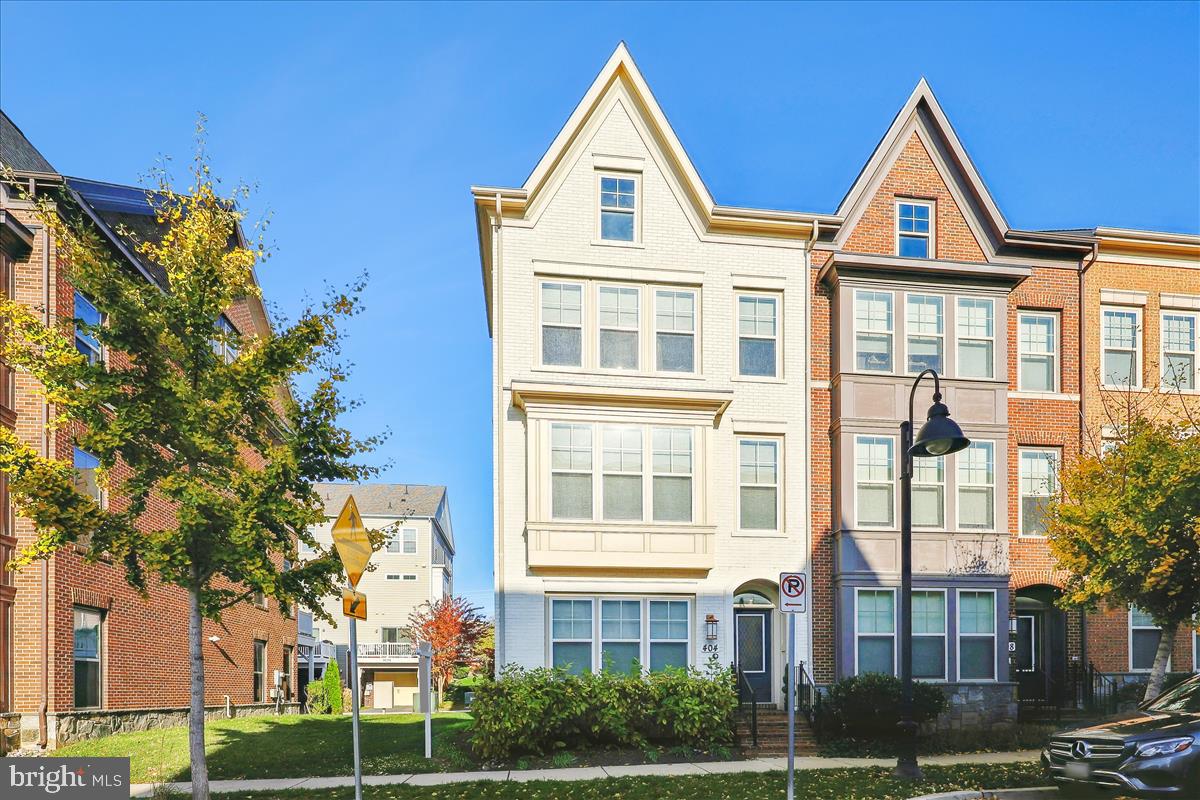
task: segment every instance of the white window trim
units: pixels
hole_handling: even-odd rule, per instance
[[[783,482],[784,442],[782,436],[766,436],[741,435],[735,436],[736,488],[735,508],[736,518],[735,534],[754,536],[780,535],[785,533],[786,527],[784,520],[784,495]],[[772,443],[776,446],[775,484],[742,484],[741,477],[740,447],[743,442]],[[774,529],[758,528],[743,528],[741,524],[741,491],[744,486],[749,487],[764,487],[773,486],[776,491],[776,525]]]
[[[998,466],[1000,459],[1000,450],[998,441],[989,439],[971,439],[971,444],[990,444],[992,456],[992,482],[988,484],[967,483],[962,480],[959,469],[959,462],[966,450],[961,451],[955,457],[954,475],[955,481],[955,507],[956,513],[955,526],[956,530],[972,533],[981,533],[996,532],[999,515],[998,494],[997,490],[998,482]],[[964,528],[961,520],[963,504],[961,500],[961,492],[963,488],[979,488],[986,487],[991,488],[992,500],[992,523],[989,528],[977,527]]]
[[[585,600],[590,602],[592,607],[591,660],[593,673],[602,671],[602,600],[634,600],[640,603],[640,628],[639,661],[644,675],[649,673],[651,640],[649,610],[651,601],[686,602],[688,634],[686,642],[687,668],[696,667],[695,647],[697,634],[694,597],[686,596],[655,594],[642,595],[623,593],[584,595],[559,593],[545,595],[545,645],[544,662],[547,667],[553,668],[553,647],[556,642],[582,643],[582,639],[553,639],[553,601],[558,600]],[[653,642],[670,643],[683,643],[678,639],[660,639]],[[766,653],[765,658],[770,659],[772,654]]]
[[[643,502],[643,521],[654,524],[667,525],[695,524],[698,499],[698,483],[696,477],[696,466],[698,438],[695,428],[687,426],[649,425],[646,428],[644,443],[649,446],[642,451],[649,454],[649,468],[644,471],[650,475],[650,484],[649,503]],[[658,430],[675,430],[677,429],[687,430],[689,437],[689,457],[690,467],[686,475],[690,482],[689,486],[691,506],[688,520],[655,520],[654,515],[654,493],[653,482],[655,477],[668,477],[679,478],[684,477],[686,473],[676,472],[657,472],[654,467],[654,450],[653,433]]]
[[[1200,312],[1168,308],[1164,308],[1160,310],[1159,355],[1159,381],[1162,391],[1177,392],[1185,394],[1200,393]],[[1182,351],[1170,351],[1166,349],[1165,325],[1167,316],[1190,317],[1194,322],[1196,336],[1195,349],[1190,354],[1193,359],[1193,389],[1183,389],[1172,386],[1167,382],[1165,373],[1168,354],[1186,354]]]
[[[1101,387],[1111,389],[1138,389],[1143,387],[1143,352],[1144,346],[1143,309],[1138,306],[1126,306],[1107,304],[1100,307],[1100,377]],[[1123,352],[1126,348],[1113,348],[1105,345],[1104,318],[1106,310],[1122,313],[1130,313],[1134,315],[1134,343],[1133,347],[1134,363],[1134,382],[1127,386],[1122,384],[1111,384],[1107,382],[1104,365],[1105,355],[1109,350]]]
[[[893,655],[893,676],[898,675],[899,644],[898,640],[899,628],[899,610],[897,600],[898,591],[892,587],[876,587],[866,586],[854,588],[853,631],[853,651],[854,675],[864,674],[859,671],[859,637],[867,637],[882,638],[885,634],[873,633],[860,633],[858,623],[859,595],[863,592],[885,592],[892,595],[893,615],[893,630],[891,634]]]
[[[896,374],[897,361],[898,357],[896,337],[896,324],[897,318],[896,293],[890,290],[860,289],[854,289],[851,315],[853,322],[853,354],[852,371],[860,374],[877,375],[889,375]],[[858,368],[858,357],[859,353],[858,340],[860,332],[872,335],[887,335],[891,343],[891,369],[886,371],[862,370]],[[891,299],[891,327],[887,330],[860,329],[858,325],[858,317],[857,313],[859,298],[864,293],[889,295]]]
[[[1151,672],[1153,667],[1143,669],[1134,667],[1133,656],[1133,635],[1135,630],[1155,630],[1162,631],[1162,627],[1151,625],[1142,625],[1134,626],[1133,619],[1134,608],[1130,606],[1127,612],[1127,648],[1129,672],[1139,674],[1147,674]],[[1171,658],[1169,657],[1166,671],[1170,673],[1171,663]]]
[[[853,441],[854,453],[853,465],[854,511],[855,527],[862,529],[874,529],[889,530],[897,528],[898,508],[897,510],[898,496],[897,486],[898,480],[898,459],[897,455],[898,445],[896,437],[884,434],[863,434],[855,434]],[[888,483],[891,487],[892,506],[891,523],[880,523],[864,522],[860,521],[858,465],[858,445],[861,439],[886,439],[891,441],[891,479]],[[885,482],[871,481],[869,485],[883,485]]]
[[[996,618],[998,614],[997,593],[995,589],[977,588],[960,588],[956,590],[956,624],[955,629],[956,637],[956,678],[958,683],[996,683],[999,679],[999,672],[998,663],[1000,656],[998,648],[999,639]],[[993,629],[992,634],[963,634],[962,629],[962,603],[961,598],[964,593],[987,593],[992,595]],[[965,638],[975,638],[984,639],[990,637],[993,641],[992,678],[962,678],[961,640]]]
[[[551,420],[547,426],[544,457],[549,481],[547,486],[546,519],[558,521],[594,521],[602,517],[602,510],[597,510],[597,482],[597,455],[596,450],[598,425],[570,420]],[[555,474],[588,475],[591,489],[591,517],[554,517],[554,478]],[[555,469],[553,462],[553,431],[556,426],[565,426],[569,428],[586,427],[589,432],[590,456],[590,469],[586,471],[579,469]]]
[[[773,382],[778,383],[783,381],[782,369],[783,359],[783,293],[756,291],[734,291],[733,325],[735,373],[732,380],[741,381]],[[740,330],[740,312],[739,303],[741,298],[771,299],[775,304],[775,333],[773,337],[754,334],[743,335]],[[775,347],[774,374],[769,376],[755,375],[746,375],[741,372],[740,355],[741,351],[740,342],[742,338],[774,341]]]
[[[648,296],[653,296],[653,306],[646,311],[650,324],[652,342],[651,347],[651,360],[648,368],[654,375],[668,377],[695,376],[701,374],[700,320],[701,316],[700,295],[695,288],[662,286],[650,284],[646,287]],[[674,294],[691,294],[693,304],[693,321],[691,334],[693,355],[692,371],[660,370],[658,366],[658,333],[685,335],[684,332],[672,330],[659,330],[657,323],[657,300],[660,292]]]
[[[648,638],[648,633],[645,629],[648,612],[648,605],[640,602],[640,598],[630,597],[598,596],[596,605],[600,610],[599,616],[597,620],[597,657],[595,662],[598,672],[602,672],[605,666],[604,661],[604,647],[605,643],[624,644],[635,643],[634,639],[606,638],[603,634],[603,607],[605,602],[612,602],[639,601],[639,609],[638,620],[639,626],[637,643],[638,647],[638,663],[645,669],[645,662],[643,658],[643,641]]]
[[[949,459],[945,455],[936,457],[926,457],[919,459],[914,459],[912,484],[914,488],[922,486],[938,486],[942,489],[941,512],[942,524],[936,526],[913,523],[913,527],[922,531],[947,531],[947,517],[946,508],[948,496],[949,482],[948,478],[949,470]],[[940,482],[921,481],[917,479],[919,462],[937,462],[940,461],[942,468]]]
[[[545,610],[545,639],[546,645],[545,662],[547,667],[554,669],[554,645],[560,642],[564,643],[579,644],[587,641],[590,647],[590,671],[595,671],[596,661],[598,626],[597,619],[597,598],[592,596],[566,595],[547,595]],[[566,638],[561,639],[554,637],[553,628],[553,606],[555,600],[587,601],[591,607],[591,622],[590,639]]]
[[[906,375],[917,375],[921,370],[914,371],[909,369],[909,347],[911,338],[936,338],[939,342],[940,346],[941,368],[939,374],[945,373],[947,355],[946,334],[948,313],[947,312],[947,297],[941,294],[912,291],[904,293],[904,322],[905,326],[904,345],[904,367]],[[935,334],[911,331],[909,328],[911,321],[909,317],[909,306],[908,302],[910,297],[936,298],[941,301],[941,332]]]
[[[1027,452],[1040,452],[1049,453],[1052,459],[1051,464],[1051,479],[1050,496],[1056,490],[1057,486],[1056,470],[1061,463],[1062,455],[1062,449],[1058,447],[1038,446],[1025,447],[1021,445],[1018,449],[1017,496],[1017,505],[1018,521],[1017,530],[1019,538],[1035,540],[1047,538],[1045,534],[1028,534],[1024,532],[1024,505],[1023,482],[1021,469],[1023,462],[1022,455]],[[1050,495],[1035,495],[1041,497]]]
[[[593,515],[603,522],[626,523],[644,522],[646,518],[646,501],[648,497],[652,498],[653,487],[647,479],[647,435],[645,426],[607,423],[598,426],[599,460],[599,468],[600,480],[599,494],[600,500],[598,510],[593,500]],[[608,519],[604,512],[606,490],[605,479],[608,475],[621,476],[632,476],[636,474],[639,478],[641,493],[641,518]],[[639,448],[640,470],[636,473],[617,470],[613,471],[607,470],[604,465],[605,455],[604,434],[606,430],[637,430],[639,439]],[[593,456],[593,465],[597,461]]]
[[[897,197],[894,204],[894,253],[900,257],[900,205],[906,205],[923,206],[929,209],[929,230],[928,234],[917,232],[903,232],[907,236],[928,238],[927,259],[936,259],[935,239],[936,231],[936,202],[931,200]],[[907,256],[911,258],[917,257]]]
[[[1021,613],[1017,612],[1016,617],[1018,621],[1023,618],[1027,618],[1031,621],[1030,628],[1030,642],[1031,664],[1031,670],[1037,670],[1040,660],[1036,645],[1039,622],[1041,618],[1038,614],[1030,613]]]
[[[628,247],[641,247],[642,240],[641,231],[641,209],[643,201],[642,182],[642,174],[608,170],[597,170],[595,174],[595,236],[592,244],[603,246]],[[602,181],[605,178],[634,181],[634,208],[631,214],[633,218],[633,240],[605,239],[602,234],[602,213],[605,209],[601,205],[602,193]],[[619,209],[607,209],[621,213],[625,213]]]
[[[997,344],[996,330],[999,323],[995,298],[972,295],[960,295],[955,298],[954,310],[955,358],[955,376],[968,380],[994,380],[997,372],[996,368]],[[968,300],[974,302],[981,301],[986,302],[991,307],[992,332],[990,336],[967,335],[960,329],[960,313],[961,303]],[[989,374],[985,376],[963,376],[962,370],[961,345],[963,341],[984,342],[991,342],[992,346]]]
[[[587,344],[588,314],[588,286],[586,281],[550,278],[539,278],[537,282],[536,303],[537,325],[537,351],[535,355],[535,364],[542,369],[558,371],[581,372],[586,369],[588,348]],[[580,288],[580,321],[578,325],[562,323],[545,323],[542,298],[543,288],[547,285],[573,286]],[[544,332],[547,325],[566,328],[578,328],[580,332],[580,362],[579,366],[550,364],[544,363]]]
[[[1017,383],[1019,391],[1027,391],[1041,393],[1056,393],[1060,391],[1061,377],[1060,361],[1061,341],[1061,313],[1048,311],[1018,310],[1017,346],[1018,350],[1017,365]],[[1052,324],[1054,347],[1053,351],[1048,352],[1034,351],[1027,351],[1022,348],[1020,331],[1021,319],[1026,317],[1049,318]],[[1052,386],[1048,389],[1028,389],[1021,382],[1022,371],[1021,366],[1024,355],[1037,356],[1049,356],[1052,360]]]
[[[385,580],[390,581],[400,581],[401,577],[400,573],[389,573],[385,575]]]
[[[943,612],[943,632],[939,634],[925,634],[913,633],[913,639],[921,637],[930,638],[939,637],[943,639],[943,668],[942,675],[937,678],[914,678],[929,683],[942,683],[948,681],[949,659],[949,645],[950,641],[949,626],[949,618],[948,592],[946,588],[928,587],[914,587],[912,592],[937,593],[942,594]]]
[[[596,371],[602,373],[633,374],[648,372],[644,367],[644,341],[643,337],[645,301],[644,286],[617,283],[597,282],[595,286],[595,333],[594,362]],[[620,326],[618,317],[618,325],[606,326],[601,323],[601,314],[600,297],[604,289],[613,289],[618,291],[618,297],[622,290],[634,290],[637,298],[637,323],[632,327]],[[635,351],[637,363],[633,368],[609,367],[602,366],[601,341],[603,331],[633,332],[636,336]],[[618,316],[620,307],[618,299]]]
[[[405,582],[412,582],[418,580],[418,575],[413,573],[406,573],[402,575],[401,580]]]
[[[401,532],[401,554],[406,555],[417,555],[419,547],[419,531],[415,528],[403,528]],[[409,542],[409,534],[412,534],[411,543],[412,541],[412,549],[408,550]]]

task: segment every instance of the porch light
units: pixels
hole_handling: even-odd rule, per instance
[[[710,640],[714,640],[718,638],[718,620],[714,614],[707,614],[705,619],[706,639]]]

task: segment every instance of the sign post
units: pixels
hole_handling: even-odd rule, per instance
[[[779,578],[780,608],[785,614],[787,629],[787,656],[786,705],[788,724],[788,755],[786,800],[794,800],[795,719],[795,709],[797,693],[795,663],[795,615],[805,611],[806,595],[806,577],[803,572],[797,573],[781,573]]]
[[[419,667],[419,692],[425,716],[425,757],[429,760],[432,756],[432,739],[431,735],[432,715],[432,648],[430,642],[422,642],[418,644]]]
[[[343,612],[349,619],[349,665],[352,700],[352,729],[355,787],[355,800],[362,800],[362,779],[359,725],[360,721],[356,623],[358,619],[366,620],[366,597],[355,590],[371,556],[370,540],[352,495],[347,500],[332,529],[334,543],[345,570],[350,587],[343,591]]]

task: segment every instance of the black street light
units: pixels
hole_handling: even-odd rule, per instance
[[[922,774],[917,762],[917,725],[913,719],[912,618],[912,482],[914,458],[937,457],[964,450],[970,443],[950,416],[948,407],[942,403],[939,376],[934,369],[926,369],[916,376],[910,392],[908,419],[900,423],[901,441],[901,640],[901,666],[902,694],[900,727],[901,739],[895,775],[902,778],[920,778]],[[913,408],[916,391],[921,379],[930,374],[934,381],[933,403],[928,410],[926,422],[913,441]]]

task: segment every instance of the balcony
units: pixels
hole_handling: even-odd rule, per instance
[[[357,645],[357,656],[360,661],[387,662],[396,662],[411,661],[416,659],[416,649],[412,643],[406,642],[377,642],[373,643],[361,643]]]
[[[660,573],[705,573],[714,566],[715,526],[688,525],[540,522],[532,522],[528,522],[528,565],[533,570],[560,572],[575,570],[642,570]]]

